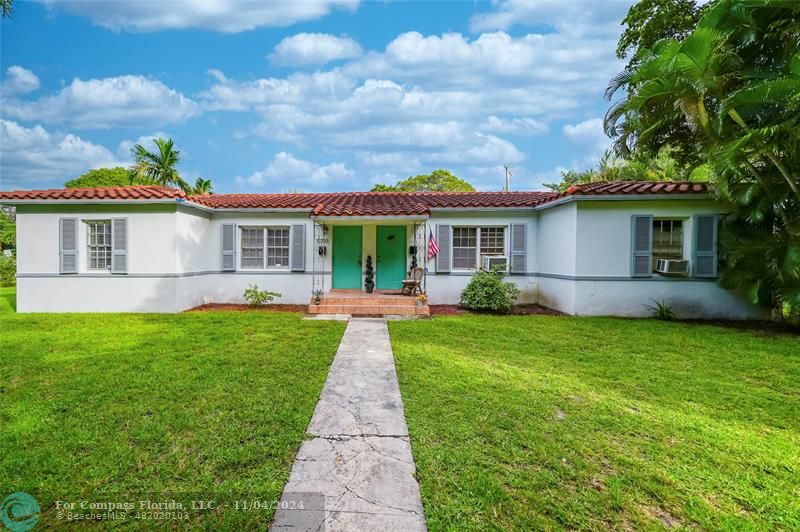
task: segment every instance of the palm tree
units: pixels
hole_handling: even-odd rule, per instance
[[[140,144],[136,144],[131,150],[134,162],[131,168],[133,176],[148,179],[165,186],[176,186],[187,193],[191,193],[192,189],[190,185],[182,179],[176,167],[180,159],[180,151],[174,149],[174,143],[172,139],[157,138],[153,140],[158,150],[153,153]]]
[[[192,188],[192,194],[197,195],[205,195],[213,193],[213,187],[212,183],[210,179],[204,179],[201,177],[197,177],[194,185]]]
[[[777,0],[720,0],[700,21],[697,28],[682,41],[662,40],[640,65],[615,77],[606,92],[609,99],[621,86],[629,87],[629,94],[609,108],[605,122],[606,131],[615,141],[615,150],[622,155],[653,153],[658,147],[675,142],[682,146],[682,163],[707,164],[708,176],[719,198],[728,204],[733,214],[726,218],[721,238],[721,258],[726,267],[720,275],[723,285],[744,289],[753,300],[800,316],[800,175],[800,45],[800,2]]]

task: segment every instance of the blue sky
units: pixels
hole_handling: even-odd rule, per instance
[[[200,176],[213,179],[216,192],[257,192],[359,190],[445,167],[485,191],[503,186],[503,163],[512,166],[512,189],[530,190],[556,178],[560,169],[590,167],[608,145],[600,121],[609,104],[602,97],[607,81],[623,66],[613,53],[629,0],[500,0],[493,2],[367,2],[355,0],[306,0],[282,3],[233,0],[116,0],[112,2],[64,0],[16,1],[14,18],[2,20],[0,38],[0,190],[52,188],[94,167],[130,164],[130,146],[157,136],[171,136],[184,156],[179,169],[188,181]]]

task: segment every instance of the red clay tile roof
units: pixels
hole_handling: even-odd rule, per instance
[[[10,192],[0,191],[0,201],[5,200],[79,200],[94,199],[107,200],[130,199],[138,200],[145,199],[169,199],[186,198],[186,194],[179,190],[165,186],[155,185],[139,185],[135,186],[115,187],[80,188],[55,189],[23,191],[14,191]]]
[[[575,194],[586,195],[625,195],[648,194],[665,194],[708,193],[708,188],[706,183],[689,182],[660,182],[626,181],[601,182],[571,186],[564,195],[571,195]]]
[[[0,200],[85,200],[142,199],[184,200],[214,209],[244,209],[248,208],[275,209],[289,208],[310,210],[316,216],[377,216],[424,215],[436,208],[532,208],[566,196],[580,195],[700,194],[709,192],[705,183],[681,183],[624,181],[620,182],[603,182],[572,186],[564,193],[546,192],[364,192],[285,194],[219,194],[195,196],[187,196],[182,191],[162,186],[143,186],[44,190],[36,191],[0,192]]]

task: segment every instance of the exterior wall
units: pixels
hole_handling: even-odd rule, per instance
[[[17,312],[175,312],[176,239],[174,206],[155,205],[131,207],[123,206],[18,206],[17,211],[18,264],[17,297]],[[88,270],[88,261],[86,220],[105,220],[117,217],[128,218],[128,269],[136,275],[113,275],[109,272]],[[79,218],[78,241],[78,274],[59,275],[59,218]],[[135,250],[147,250],[146,254]]]
[[[304,304],[311,300],[314,258],[317,251],[312,220],[305,211],[282,214],[264,213],[205,212],[179,205],[21,206],[17,210],[18,250],[18,312],[177,312],[206,303],[243,303],[243,291],[251,284],[282,294],[277,303]],[[506,226],[515,223],[527,223],[527,273],[507,277],[521,288],[520,303],[539,303],[569,314],[648,316],[651,299],[668,301],[681,317],[738,318],[759,317],[761,313],[738,296],[719,287],[714,280],[686,278],[634,278],[630,277],[631,214],[644,214],[685,219],[685,256],[691,258],[692,215],[719,212],[719,207],[712,202],[693,200],[629,201],[581,201],[541,210],[469,211],[434,211],[427,223],[427,234],[439,223],[454,226]],[[240,251],[237,251],[237,272],[221,272],[221,224],[288,226],[306,224],[306,272],[292,272],[288,269],[242,270]],[[58,220],[63,217],[75,217],[80,220],[128,218],[128,274],[88,271],[85,224],[79,228],[79,274],[58,275]],[[436,273],[435,260],[425,261],[427,271],[426,288],[431,304],[457,304],[473,272]],[[406,225],[409,246],[414,243],[413,220],[364,220],[339,218],[325,221],[333,229],[340,224],[363,225],[362,276],[368,254],[375,258],[376,225]],[[316,262],[322,270],[325,290],[331,287],[332,234],[328,234],[328,255]],[[505,249],[508,255],[510,232],[507,228]],[[241,233],[237,229],[237,250]]]
[[[508,275],[507,280],[516,284],[522,290],[517,303],[535,303],[537,299],[537,279],[531,275],[535,270],[537,255],[537,219],[530,210],[482,211],[435,211],[427,223],[436,235],[436,225],[443,224],[454,226],[505,226],[505,247],[507,257],[510,250],[510,225],[522,223],[527,224],[527,245],[526,274]],[[436,273],[435,259],[427,262],[427,291],[430,304],[459,304],[460,295],[471,279],[474,272],[454,270],[450,273]],[[444,243],[438,242],[440,247]]]
[[[632,237],[631,216],[640,214],[652,215],[656,218],[682,219],[683,223],[684,257],[691,262],[693,253],[694,215],[723,213],[721,206],[713,201],[672,199],[661,201],[584,201],[577,204],[575,279],[575,315],[590,315],[649,316],[652,312],[645,305],[662,300],[670,304],[679,316],[687,318],[745,318],[760,317],[760,312],[738,295],[720,287],[714,279],[663,276],[656,274],[648,278],[632,278],[630,273]]]

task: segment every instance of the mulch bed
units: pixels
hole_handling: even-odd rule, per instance
[[[534,304],[527,305],[518,305],[514,307],[511,313],[513,315],[545,315],[560,316],[565,314],[549,308]],[[430,305],[430,311],[432,316],[439,315],[448,315],[475,314],[475,312],[462,308],[456,305]]]
[[[184,312],[201,312],[224,311],[260,311],[279,312],[306,313],[308,309],[308,305],[274,304],[269,304],[259,307],[255,307],[245,304],[230,304],[210,303],[189,309]]]

